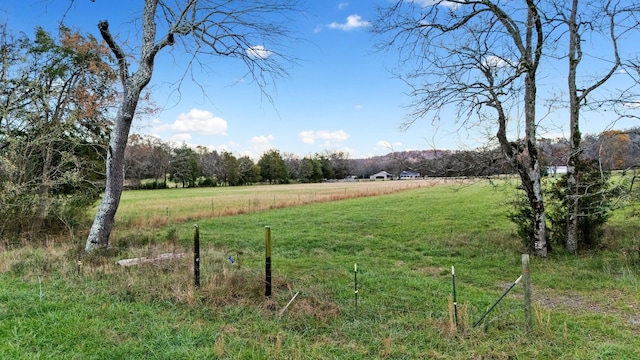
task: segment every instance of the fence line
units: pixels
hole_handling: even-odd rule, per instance
[[[371,272],[371,278],[364,277],[364,287],[362,276],[359,285],[358,280],[358,264],[354,262],[353,283],[346,281],[336,288],[333,288],[333,294],[328,288],[322,288],[322,294],[311,294],[341,304],[343,308],[348,308],[346,288],[353,286],[354,296],[353,306],[354,314],[358,314],[358,304],[369,306],[374,312],[378,309],[385,309],[384,313],[388,313],[390,309],[407,313],[419,312],[424,313],[425,309],[414,306],[415,298],[407,298],[406,294],[425,290],[421,286],[418,290],[416,283],[417,274],[391,277],[395,280],[401,281],[405,288],[400,295],[385,293],[384,290],[389,281],[388,275],[383,278],[375,278],[375,270]],[[530,331],[532,327],[531,318],[531,291],[529,275],[529,258],[528,254],[522,254],[522,274],[517,278],[473,325],[474,328],[481,323],[485,318],[510,292],[523,278],[525,279],[524,300],[526,330]],[[270,299],[272,296],[272,280],[271,257],[272,253],[271,226],[265,226],[265,278],[264,282],[265,288],[264,297]],[[194,276],[195,282],[194,286],[196,290],[200,288],[200,239],[199,228],[197,223],[194,227]],[[302,284],[308,283],[308,278],[315,276],[325,277],[321,275],[317,266],[312,266],[296,275],[305,277],[296,278],[289,276],[283,276],[287,282],[297,280]],[[455,274],[454,265],[451,269],[453,292],[454,329],[458,329],[458,313]],[[367,298],[360,295],[360,288],[371,289],[372,298]],[[225,254],[221,256],[232,264],[236,264],[232,257]],[[442,299],[449,299],[450,293],[443,289],[442,294]],[[325,270],[336,271],[335,266],[325,266]],[[247,268],[249,272],[258,273],[255,269]],[[295,296],[305,289],[299,289]],[[307,271],[310,276],[304,276]],[[293,299],[285,306],[288,307]],[[444,300],[438,304],[445,304]],[[448,281],[442,281],[445,285]]]
[[[367,318],[371,317],[391,320],[396,317],[421,315],[425,317],[447,319],[449,314],[448,299],[451,294],[451,279],[446,276],[437,276],[414,274],[387,276],[383,279],[376,279],[376,272],[361,265],[355,265],[351,274],[346,263],[342,271],[345,275],[331,284],[314,286],[314,278],[329,278],[323,273],[331,273],[330,277],[335,277],[336,268],[331,266],[314,266],[301,271],[282,273],[275,268],[272,273],[273,293],[265,296],[276,298],[280,295],[289,299],[291,294],[299,292],[298,298],[312,298],[324,303],[331,303],[338,306],[347,314],[353,313],[356,317]],[[494,300],[492,293],[500,294],[500,287],[489,289],[483,299],[474,301],[466,296],[467,290],[478,289],[478,285],[471,285],[458,281],[457,303],[465,305],[466,317],[469,321],[477,319]],[[500,300],[500,310],[493,310],[497,303],[483,316],[481,320],[493,309],[491,316],[487,323],[522,310],[523,291],[504,293]],[[250,265],[239,263],[237,259],[229,260],[227,256],[221,255],[229,263],[225,271],[230,272],[237,271],[254,280],[265,279],[265,270],[260,268],[258,262],[252,261]],[[428,303],[421,301],[422,293],[429,290],[442,293],[435,302]],[[406,290],[398,293],[388,291],[389,282],[405,284]],[[285,281],[286,290],[274,284]],[[471,327],[471,323],[465,326],[461,323],[460,328]],[[275,259],[273,263],[277,264],[279,260]],[[211,265],[204,268],[211,269]]]

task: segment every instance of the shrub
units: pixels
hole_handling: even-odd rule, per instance
[[[589,160],[581,160],[576,167],[576,173],[579,197],[578,202],[578,211],[579,215],[577,236],[579,249],[593,249],[598,247],[604,234],[603,228],[610,216],[613,209],[612,200],[619,196],[619,188],[611,185],[609,181],[609,173],[601,172],[597,165]],[[545,187],[545,200],[546,218],[548,222],[548,246],[559,245],[566,248],[568,216],[567,175],[565,174],[557,182],[549,183]],[[527,249],[532,250],[535,239],[534,234],[533,214],[525,195],[519,195],[512,201],[513,209],[509,214],[512,222],[516,223],[518,235],[523,241]]]
[[[534,226],[534,219],[533,212],[526,196],[520,192],[511,202],[512,209],[509,213],[509,218],[517,226],[517,234],[522,241],[525,248],[530,252],[534,250],[535,239]]]
[[[580,160],[576,166],[576,178],[579,196],[578,201],[578,226],[577,233],[579,249],[593,249],[599,246],[603,235],[603,227],[609,218],[613,209],[612,200],[618,196],[618,188],[612,187],[609,181],[609,173],[601,172],[597,164],[589,160]],[[568,220],[567,210],[569,203],[567,192],[567,175],[565,175],[552,186],[548,196],[552,198],[557,209],[550,213],[549,219],[551,223],[551,238],[553,242],[564,245],[566,241],[566,227]]]
[[[166,189],[167,185],[166,181],[159,181],[155,180],[153,181],[143,182],[141,186],[142,189],[149,190],[162,189]]]

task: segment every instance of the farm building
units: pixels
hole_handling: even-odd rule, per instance
[[[547,168],[546,166],[546,171],[549,176],[556,177],[556,175],[562,175],[567,173],[567,166],[548,166]]]
[[[416,172],[410,171],[402,171],[400,174],[399,179],[402,180],[407,180],[416,179],[420,178],[420,174]]]
[[[380,171],[382,172],[379,172],[370,176],[370,180],[391,180],[393,179],[393,175],[385,171]]]

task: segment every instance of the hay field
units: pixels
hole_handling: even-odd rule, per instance
[[[456,179],[433,178],[417,180],[329,182],[312,184],[263,185],[232,187],[184,188],[170,189],[125,191],[116,217],[117,226],[132,227],[156,227],[196,220],[221,216],[251,213],[265,210],[362,197],[375,196],[394,193],[405,190],[455,183],[464,180]]]

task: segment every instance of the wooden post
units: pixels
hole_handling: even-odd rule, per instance
[[[196,223],[194,226],[194,285],[197,290],[200,286],[200,260],[199,237],[199,227]]]
[[[272,293],[271,274],[271,226],[265,226],[265,297],[271,297]]]
[[[532,322],[531,309],[531,286],[529,268],[529,254],[522,254],[523,281],[524,291],[524,306],[525,314],[526,330],[531,331],[533,326]]]

